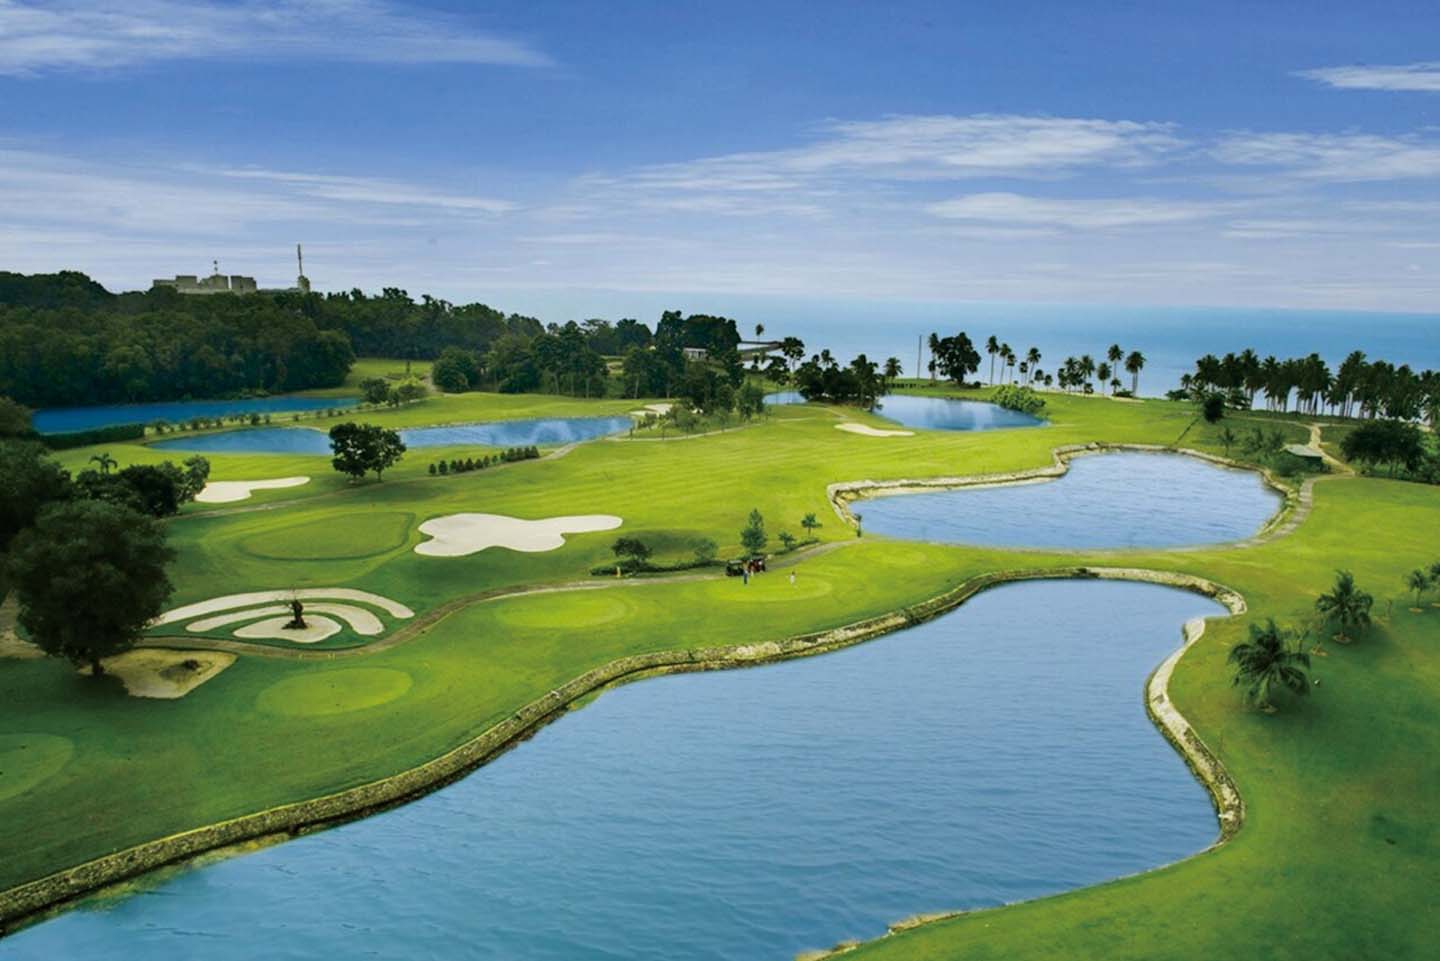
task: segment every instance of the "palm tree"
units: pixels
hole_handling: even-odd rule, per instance
[[[1014,355],[1009,343],[1002,343],[999,351],[1002,363],[1002,376],[1007,376],[1005,372],[1014,363]]]
[[[1370,611],[1374,601],[1372,595],[1356,588],[1352,572],[1339,569],[1332,591],[1317,598],[1316,609],[1327,621],[1333,621],[1341,629],[1335,638],[1345,644],[1350,639],[1345,631],[1363,629],[1371,624]]]
[[[1253,623],[1249,624],[1249,639],[1238,644],[1229,651],[1228,661],[1236,665],[1236,672],[1232,681],[1233,686],[1242,687],[1247,700],[1266,713],[1275,712],[1270,696],[1277,690],[1286,690],[1300,697],[1308,694],[1309,686],[1306,672],[1310,666],[1310,657],[1302,651],[1290,649],[1287,642],[1293,632],[1277,626],[1272,617],[1263,625]]]
[[[1090,382],[1096,371],[1096,363],[1090,355],[1086,354],[1079,359],[1079,371],[1086,387],[1090,387]]]
[[[1033,376],[1038,376],[1038,365],[1042,358],[1041,352],[1037,348],[1032,346],[1027,352],[1026,359]]]
[[[989,381],[992,386],[994,383],[994,369],[995,355],[1000,352],[1000,344],[995,336],[991,335],[987,340],[986,345],[986,351],[990,356],[991,367]]]
[[[1124,364],[1126,371],[1132,374],[1132,394],[1138,396],[1138,377],[1146,362],[1144,355],[1139,351],[1132,351],[1125,359]]]
[[[1097,367],[1097,376],[1103,386],[1109,382],[1111,378],[1111,365],[1107,362],[1100,362]]]
[[[1418,611],[1423,594],[1431,585],[1430,576],[1426,570],[1416,569],[1407,574],[1405,580],[1407,588],[1415,592],[1415,604]]]
[[[1237,440],[1236,436],[1230,426],[1225,426],[1220,433],[1219,439],[1224,448],[1225,452],[1228,458],[1232,446]]]
[[[102,475],[108,475],[109,471],[119,463],[106,452],[97,455],[93,455],[88,460],[97,464]]]
[[[930,354],[930,358],[928,366],[931,377],[932,387],[935,383],[937,366],[934,358],[935,354],[940,344],[940,339],[937,333],[933,332],[929,335],[928,343]],[[995,338],[991,336],[990,340],[993,345]],[[993,372],[993,356],[992,358],[992,374]]]
[[[1118,371],[1119,370],[1125,356],[1124,352],[1118,344],[1112,343],[1107,350],[1106,357],[1110,364],[1112,370]]]
[[[903,373],[901,362],[897,357],[892,356],[886,360],[883,369],[883,375],[888,391],[888,386]]]
[[[814,513],[808,513],[802,518],[801,525],[813,539],[815,530],[822,525],[821,524]]]
[[[757,323],[755,326],[756,339],[758,340],[764,335],[765,328],[763,323]]]

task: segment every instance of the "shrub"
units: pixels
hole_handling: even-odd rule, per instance
[[[1045,407],[1045,400],[1041,397],[1031,388],[1027,386],[1011,384],[1006,384],[997,388],[993,396],[994,402],[1004,408],[1032,415],[1038,415]]]

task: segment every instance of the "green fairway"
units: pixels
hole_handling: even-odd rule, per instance
[[[562,456],[438,478],[424,468],[440,451],[413,451],[383,482],[345,483],[321,456],[216,455],[212,480],[309,475],[311,483],[231,505],[194,505],[169,525],[175,607],[238,592],[344,587],[369,591],[414,609],[413,621],[384,616],[384,633],[368,638],[349,629],[307,650],[337,659],[287,657],[301,645],[262,641],[221,674],[178,701],[128,698],[115,680],[92,682],[57,661],[0,659],[0,889],[130,845],[399,773],[455,748],[582,673],[629,654],[760,644],[852,623],[922,603],[983,573],[1093,565],[1186,572],[1240,591],[1250,607],[1245,616],[1214,621],[1176,669],[1170,696],[1235,778],[1248,808],[1243,830],[1227,845],[1156,872],[1046,899],[929,924],[861,947],[853,958],[1423,958],[1440,935],[1433,893],[1440,885],[1440,608],[1412,613],[1401,575],[1439,559],[1440,488],[1337,475],[1313,483],[1313,505],[1295,530],[1253,545],[1170,551],[1041,553],[858,537],[829,504],[827,484],[1011,472],[1050,466],[1054,448],[1093,442],[1179,446],[1243,460],[1247,455],[1222,431],[1282,430],[1287,444],[1309,439],[1309,420],[1255,414],[1206,426],[1190,404],[1049,395],[1044,427],[873,438],[834,429],[843,420],[888,424],[846,408],[777,406],[763,419],[711,436],[650,441],[620,437],[579,444]],[[1340,566],[1377,595],[1375,629],[1316,658],[1311,696],[1270,717],[1247,708],[1231,685],[1226,655],[1254,617],[1303,624]],[[771,560],[781,569],[746,586],[712,568],[641,578],[591,577],[590,568],[611,564],[616,535],[640,536],[664,562],[682,561],[707,537],[731,558],[750,509],[763,512],[773,551],[781,529],[802,538],[801,518],[816,514],[819,545]],[[458,558],[417,555],[421,523],[456,513],[489,513],[530,520],[591,513],[621,517],[618,531],[566,535],[563,548],[532,553],[496,547]],[[467,393],[355,418],[394,425],[627,411],[638,402]],[[123,464],[176,456],[129,443],[104,447]],[[194,634],[168,624],[152,638],[230,639],[230,626]],[[96,448],[63,453],[65,466],[81,469]]]

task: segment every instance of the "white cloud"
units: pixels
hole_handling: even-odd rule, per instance
[[[1397,91],[1440,92],[1440,62],[1422,62],[1405,65],[1358,65],[1322,68],[1300,71],[1297,75],[1323,83],[1336,88]]]
[[[291,187],[301,194],[334,201],[437,208],[461,212],[504,213],[516,209],[516,203],[482,196],[441,192],[396,181],[376,178],[326,175],[287,171],[276,171],[257,168],[233,168],[214,171],[227,178],[267,181]]]
[[[1389,137],[1365,134],[1239,133],[1222,138],[1211,153],[1223,164],[1274,167],[1303,181],[1355,182],[1440,177],[1440,142],[1415,136]]]
[[[985,223],[1080,229],[1101,229],[1172,224],[1198,220],[1215,214],[1218,208],[1214,205],[1150,198],[1082,199],[1049,199],[1004,192],[991,192],[966,195],[932,204],[927,208],[931,213],[944,218]]]
[[[472,29],[462,19],[400,7],[386,0],[244,0],[236,5],[212,0],[124,0],[119,3],[72,0],[44,3],[33,0],[0,0],[0,74],[25,75],[65,69],[110,69],[162,61],[196,59],[282,60],[296,59],[388,63],[466,63],[529,66],[549,65],[549,58],[522,41]]]

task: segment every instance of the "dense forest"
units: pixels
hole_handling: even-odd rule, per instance
[[[623,357],[615,390],[632,395],[667,395],[677,390],[687,371],[682,349],[697,346],[732,374],[739,370],[739,331],[731,318],[666,311],[654,330],[634,319],[545,325],[533,317],[504,313],[483,304],[454,305],[427,295],[415,302],[406,291],[386,287],[381,294],[276,292],[241,295],[186,296],[167,288],[114,294],[78,271],[30,276],[0,271],[0,393],[33,407],[220,397],[339,386],[357,355],[436,360],[435,385],[448,392],[484,388],[512,392],[544,390],[590,396],[606,393],[616,378],[604,358]]]

